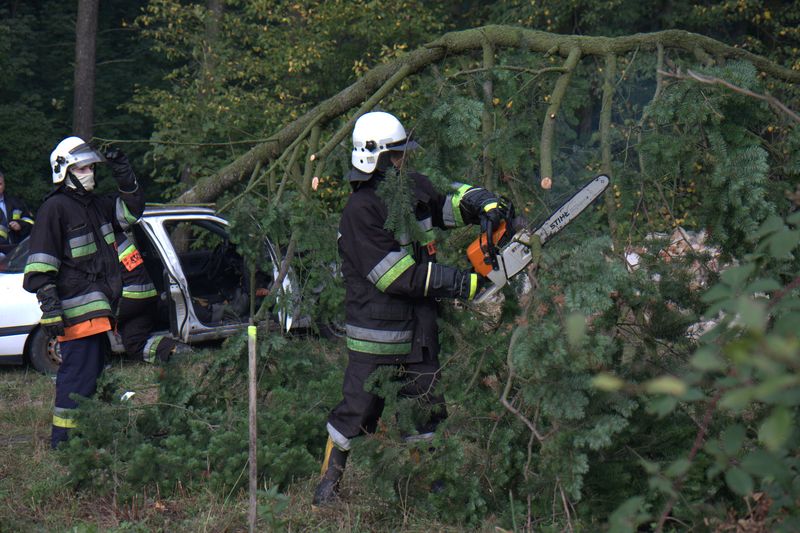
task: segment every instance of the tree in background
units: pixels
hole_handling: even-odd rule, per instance
[[[94,108],[97,30],[98,20],[99,0],[79,0],[75,33],[75,68],[73,88],[74,93],[73,104],[73,130],[76,135],[84,139],[91,139],[94,128]]]
[[[9,187],[35,209],[51,186],[47,159],[57,141],[73,133],[73,98],[75,74],[77,3],[51,0],[34,0],[23,2],[0,2],[0,66],[4,70],[0,82],[0,121],[6,126],[0,134],[0,166],[5,169]],[[94,102],[94,134],[104,139],[140,139],[149,137],[152,126],[144,117],[132,115],[121,110],[121,105],[129,100],[137,84],[155,87],[160,83],[163,61],[150,52],[150,43],[125,24],[136,17],[146,1],[116,2],[102,5],[98,13]],[[125,148],[134,159],[140,158],[145,147],[139,143]],[[99,188],[112,187],[111,180],[100,180]],[[151,197],[157,198],[161,192],[153,190]]]

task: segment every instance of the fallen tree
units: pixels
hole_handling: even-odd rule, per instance
[[[203,178],[176,199],[176,203],[196,203],[213,201],[230,188],[250,176],[252,187],[259,169],[271,161],[278,165],[295,164],[297,159],[292,154],[305,139],[311,141],[304,177],[308,179],[311,174],[319,175],[325,164],[325,157],[344,139],[356,118],[373,107],[405,78],[413,75],[442,60],[489,47],[494,51],[500,48],[516,48],[564,58],[563,66],[552,70],[560,73],[555,82],[543,126],[540,141],[540,176],[552,177],[552,148],[554,123],[563,97],[578,62],[594,56],[610,62],[617,56],[639,50],[673,50],[690,54],[707,65],[733,59],[749,61],[760,71],[780,81],[800,82],[800,72],[777,65],[765,58],[743,49],[730,46],[705,36],[680,30],[672,30],[618,37],[602,37],[561,35],[511,26],[492,25],[473,29],[448,33],[420,48],[392,61],[376,66],[357,81],[287,125],[212,176]],[[344,126],[334,133],[321,149],[317,144],[320,137],[319,130],[357,106],[358,110]],[[603,100],[611,99],[614,86],[608,86],[609,93]],[[489,64],[493,54],[483,58]]]

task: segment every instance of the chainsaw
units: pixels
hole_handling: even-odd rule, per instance
[[[495,230],[491,226],[468,246],[467,255],[476,272],[492,282],[478,294],[473,301],[480,303],[492,297],[513,277],[525,268],[533,260],[532,247],[537,245],[535,239],[542,245],[559,232],[582,213],[589,205],[605,191],[609,184],[609,176],[599,175],[578,191],[561,206],[552,213],[539,227],[532,231],[525,228],[517,231],[504,220]]]

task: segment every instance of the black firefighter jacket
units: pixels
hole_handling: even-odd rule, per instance
[[[7,252],[22,241],[28,234],[35,221],[30,212],[21,200],[15,197],[5,194],[4,198],[7,214],[4,218],[0,212],[0,245],[0,252]],[[12,222],[18,222],[22,228],[18,231],[12,230],[8,224]]]
[[[115,249],[115,231],[134,223],[144,211],[144,198],[139,185],[134,191],[103,195],[88,193],[82,194],[63,186],[47,197],[37,213],[37,220],[31,235],[30,254],[26,265],[23,286],[31,293],[48,284],[55,284],[61,301],[64,321],[68,327],[90,319],[104,316],[111,317],[122,291],[122,284],[118,253]]]
[[[435,355],[439,350],[436,296],[452,296],[431,290],[437,270],[431,267],[435,262],[434,227],[448,229],[478,221],[468,220],[460,207],[462,198],[477,188],[458,183],[453,194],[444,195],[438,192],[426,176],[411,172],[416,200],[415,215],[420,228],[426,236],[425,242],[411,242],[407,237],[395,235],[384,227],[388,213],[387,207],[376,191],[378,177],[362,183],[351,195],[342,213],[339,229],[338,245],[346,291],[345,303],[347,347],[351,359],[381,364],[418,362],[422,360],[423,348]]]

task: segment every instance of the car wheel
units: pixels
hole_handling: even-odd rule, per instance
[[[28,360],[35,369],[42,373],[51,375],[56,374],[61,363],[61,358],[59,344],[55,337],[50,337],[45,334],[43,328],[39,327],[33,332],[28,344]]]

